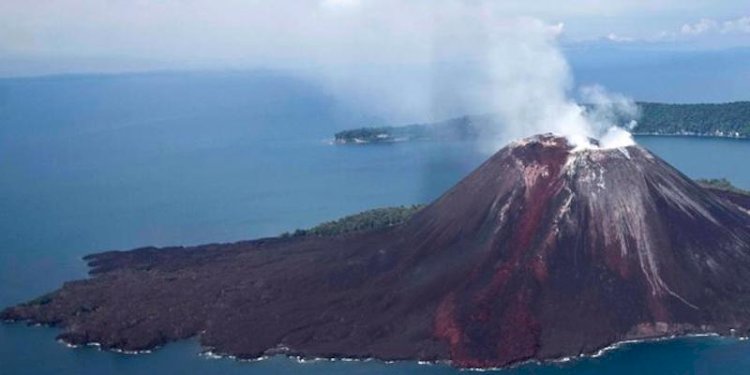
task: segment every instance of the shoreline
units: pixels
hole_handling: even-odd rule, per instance
[[[642,132],[635,132],[630,134],[634,136],[644,137],[669,137],[692,138],[704,138],[725,139],[738,140],[742,141],[746,141],[750,140],[750,136],[733,136],[725,135],[703,134],[680,134],[678,133],[672,134],[652,133]]]
[[[425,141],[445,142],[451,140],[426,138],[420,138],[385,140],[371,140],[359,139],[351,140],[342,140],[334,138],[327,140],[328,145],[340,145],[344,146],[355,145],[373,145],[388,144],[407,143]],[[727,135],[705,134],[684,134],[676,133],[670,134],[642,132],[634,132],[630,134],[635,137],[662,137],[666,138],[670,137],[681,138],[699,138],[720,139],[744,141],[750,141],[750,136],[735,136]],[[475,141],[479,139],[474,139],[472,140],[462,140],[465,141]],[[462,141],[457,139],[453,141]]]
[[[674,334],[636,339],[624,339],[587,353],[548,359],[538,359],[534,358],[513,363],[500,367],[454,367],[449,359],[428,360],[412,359],[383,359],[375,357],[349,357],[345,356],[317,357],[307,356],[297,353],[293,353],[290,348],[282,347],[276,348],[257,357],[249,358],[242,358],[235,355],[216,352],[214,348],[204,347],[196,340],[200,350],[196,355],[209,360],[229,360],[244,363],[251,363],[260,362],[276,358],[283,358],[301,364],[310,364],[328,362],[377,362],[387,365],[402,363],[411,363],[423,366],[445,366],[460,371],[483,372],[499,371],[519,368],[530,365],[543,366],[551,366],[575,363],[582,360],[599,358],[631,345],[665,342],[687,339],[714,338],[732,341],[736,343],[748,341],[750,336],[737,336],[731,331],[727,335],[716,332],[706,332],[679,334]],[[58,343],[70,349],[94,349],[101,352],[109,352],[127,356],[145,355],[157,353],[168,344],[178,342],[173,341],[147,349],[134,351],[115,348],[104,348],[99,342],[93,342],[74,344],[61,339],[55,339]],[[4,320],[1,324],[20,324],[25,323],[30,326],[47,329],[61,329],[58,326],[40,323],[29,323],[25,321],[13,320]],[[198,339],[198,335],[178,341],[188,341]]]
[[[501,367],[454,367],[451,360],[429,360],[407,359],[382,359],[374,357],[307,357],[297,354],[269,353],[253,358],[240,358],[234,355],[218,353],[210,349],[197,354],[211,360],[229,360],[246,363],[251,363],[265,361],[274,358],[282,358],[301,364],[310,364],[328,362],[378,362],[385,365],[404,363],[411,363],[423,366],[446,366],[460,371],[487,372],[515,369],[530,365],[541,366],[552,366],[566,364],[573,364],[582,360],[600,358],[627,346],[652,343],[666,342],[684,339],[717,338],[739,342],[747,341],[750,337],[725,335],[715,332],[677,334],[639,339],[627,339],[613,343],[590,353],[583,353],[576,355],[550,359],[531,359],[514,363]]]

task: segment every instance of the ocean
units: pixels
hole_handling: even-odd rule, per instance
[[[86,269],[80,258],[88,253],[150,245],[182,245],[233,241],[280,234],[374,207],[430,202],[489,156],[472,142],[423,142],[359,146],[340,146],[329,144],[334,131],[363,125],[366,118],[342,106],[320,87],[271,72],[251,73],[164,73],[102,76],[65,76],[0,80],[0,284],[0,307],[19,303],[56,288],[67,280],[85,277]],[[123,373],[240,374],[451,374],[459,372],[445,365],[423,365],[413,362],[328,362],[302,363],[281,356],[253,363],[203,357],[196,339],[170,344],[148,355],[126,355],[89,348],[70,349],[54,340],[58,329],[0,323],[0,374],[118,374]],[[585,358],[557,364],[531,364],[499,371],[503,374],[715,374],[745,374],[750,367],[750,343],[733,339],[704,337],[625,345],[596,358]],[[691,177],[725,177],[738,186],[750,189],[750,141],[729,139],[643,136],[636,140]]]

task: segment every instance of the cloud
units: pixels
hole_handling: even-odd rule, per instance
[[[605,38],[609,41],[617,43],[628,43],[636,41],[636,39],[632,37],[624,36],[619,35],[614,33],[609,33]]]
[[[732,20],[722,22],[721,33],[750,33],[750,16],[744,16],[746,17],[742,17]]]
[[[342,8],[348,9],[351,8],[357,7],[362,3],[358,0],[322,0],[321,6],[325,8],[335,8],[333,9]]]
[[[726,20],[722,22],[714,19],[704,18],[692,24],[685,24],[681,27],[680,32],[685,35],[725,34],[745,34],[750,33],[750,16],[745,16],[734,19]]]
[[[591,37],[593,25],[601,24],[602,18],[637,18],[645,30],[650,23],[643,14],[678,12],[717,6],[709,0],[613,0],[609,1],[577,0],[563,2],[550,0],[529,1],[525,0],[277,0],[271,1],[249,0],[76,0],[54,1],[4,0],[0,4],[0,51],[7,56],[32,56],[52,61],[68,58],[152,59],[171,66],[230,66],[267,65],[304,59],[313,64],[335,62],[344,58],[330,53],[342,50],[372,50],[370,54],[362,53],[367,61],[402,61],[406,59],[424,59],[423,54],[432,40],[432,19],[449,19],[451,9],[478,8],[507,17],[535,17],[554,24],[564,22],[575,26],[568,32],[583,37]]]
[[[710,47],[714,48],[718,46],[748,46],[748,40],[740,38],[745,34],[750,33],[750,16],[743,16],[722,21],[711,18],[702,18],[697,21],[683,24],[678,28],[670,30],[662,30],[657,32],[636,37],[619,33],[611,32],[602,37],[579,40],[580,42],[601,41],[612,43],[676,43],[707,42]]]
[[[716,20],[703,18],[699,21],[692,24],[684,24],[680,29],[680,33],[687,35],[698,35],[713,31],[718,30],[719,24]]]

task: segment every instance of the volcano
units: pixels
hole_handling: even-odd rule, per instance
[[[328,237],[314,236],[268,238],[237,243],[103,252],[85,257],[92,269],[90,278],[66,283],[59,290],[2,312],[3,319],[61,326],[60,340],[77,345],[96,343],[105,349],[147,350],[175,340],[197,336],[203,346],[215,353],[250,359],[278,353],[311,357],[447,360],[457,367],[499,367],[531,359],[545,360],[591,353],[620,341],[698,333],[746,336],[750,327],[750,200],[747,196],[700,186],[639,145],[613,149],[575,149],[565,139],[548,134],[520,140],[502,149],[438,199],[401,224],[383,229]]]

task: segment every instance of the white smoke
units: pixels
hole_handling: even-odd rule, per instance
[[[629,146],[635,143],[630,133],[637,124],[636,119],[641,115],[638,107],[632,99],[621,94],[607,92],[602,86],[595,85],[581,88],[581,100],[590,106],[585,115],[586,119],[599,131],[598,139],[602,148],[613,148]]]
[[[565,136],[578,148],[619,147],[633,144],[632,137],[626,128],[616,126],[630,123],[637,114],[635,103],[621,95],[612,94],[598,86],[581,89],[581,106],[573,98],[574,83],[570,68],[558,44],[564,30],[563,23],[548,23],[536,18],[511,16],[498,2],[469,2],[448,0],[437,3],[421,1],[410,2],[355,0],[322,0],[317,17],[326,27],[326,38],[320,38],[312,60],[320,68],[313,73],[350,105],[375,107],[389,123],[432,121],[469,114],[497,114],[497,126],[486,133],[487,147],[493,152],[513,139],[550,132]],[[598,147],[590,138],[599,139]]]
[[[488,130],[484,138],[489,151],[494,151],[511,140],[536,134],[550,132],[565,136],[578,148],[619,147],[634,144],[628,129],[615,126],[627,124],[637,115],[635,103],[621,95],[611,94],[597,85],[582,89],[580,95],[583,105],[576,103],[572,94],[574,86],[570,68],[557,42],[565,31],[562,23],[548,23],[532,17],[511,17],[494,3],[477,3],[446,1],[438,4],[417,2],[397,7],[399,15],[395,18],[377,16],[393,14],[377,3],[349,0],[327,0],[324,14],[337,24],[366,25],[383,29],[374,34],[371,30],[347,29],[346,35],[337,35],[342,44],[355,47],[342,51],[352,61],[368,60],[373,62],[350,69],[340,65],[322,72],[336,92],[345,92],[345,100],[379,106],[391,113],[390,120],[396,122],[422,122],[472,114],[497,114],[496,128]],[[409,48],[399,48],[404,65],[383,64],[395,46],[409,44]],[[373,48],[363,48],[360,34],[373,38],[369,42]],[[590,138],[599,140],[598,146],[590,142]],[[342,5],[350,12],[341,12]]]
[[[621,95],[609,93],[599,86],[581,88],[581,99],[587,106],[576,103],[571,96],[573,81],[570,69],[557,43],[559,37],[563,31],[563,24],[549,25],[537,19],[519,18],[520,19],[488,22],[489,47],[485,64],[489,89],[489,97],[493,99],[494,112],[498,114],[501,129],[497,133],[502,134],[493,145],[494,149],[511,139],[549,132],[565,136],[577,149],[622,147],[635,144],[629,130],[617,125],[627,124],[631,128],[637,115],[637,107],[632,100]],[[599,144],[591,143],[590,138],[599,140]]]

